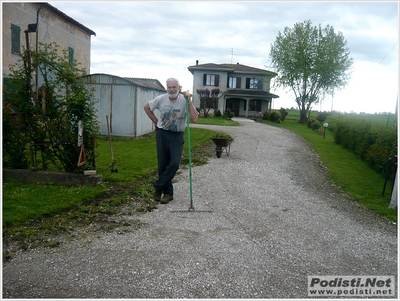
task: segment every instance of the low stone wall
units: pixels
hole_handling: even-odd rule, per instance
[[[3,180],[16,180],[26,182],[46,184],[50,183],[65,186],[78,186],[97,185],[102,182],[102,175],[90,175],[78,174],[59,172],[39,171],[35,171],[20,169],[3,169]]]

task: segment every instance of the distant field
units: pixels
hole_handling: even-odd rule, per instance
[[[394,114],[382,115],[384,114],[351,114],[349,113],[343,114],[339,112],[333,112],[332,115],[327,116],[326,122],[331,122],[335,121],[335,119],[343,117],[354,118],[363,120],[368,121],[378,122],[382,124],[387,125],[393,126],[396,118]],[[299,111],[296,111],[290,110],[288,116],[285,118],[288,120],[298,120],[300,119],[300,115]],[[321,112],[317,112],[313,111],[310,117],[315,119],[320,113]],[[280,110],[276,110],[274,111],[278,111]]]

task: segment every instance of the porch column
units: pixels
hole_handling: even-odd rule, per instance
[[[245,118],[248,118],[248,112],[249,100],[247,99],[245,99],[246,103]]]

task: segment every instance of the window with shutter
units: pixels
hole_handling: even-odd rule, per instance
[[[240,88],[241,78],[239,77],[229,77],[228,80],[228,86],[226,87],[231,88]]]
[[[69,62],[70,66],[73,67],[74,63],[74,49],[70,47],[68,48]]]
[[[203,77],[203,86],[214,86],[218,87],[219,85],[219,75],[209,74],[204,74]]]
[[[236,88],[236,78],[232,77],[229,77],[228,82],[228,88]]]
[[[262,89],[262,82],[260,81],[256,78],[246,78],[246,89]]]
[[[14,53],[20,54],[20,34],[21,30],[19,26],[12,24],[11,25],[11,52]]]

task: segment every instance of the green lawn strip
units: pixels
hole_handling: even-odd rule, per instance
[[[390,201],[391,184],[388,183],[384,197],[381,196],[384,183],[384,178],[378,174],[365,162],[350,151],[335,143],[333,137],[333,133],[327,130],[325,138],[319,133],[296,121],[296,119],[285,120],[283,123],[274,123],[267,121],[264,122],[271,125],[285,128],[291,130],[304,138],[310,145],[318,155],[321,161],[328,171],[329,176],[338,187],[352,198],[369,209],[380,215],[384,216],[390,220],[397,222],[397,210],[388,208]]]
[[[216,125],[223,126],[238,126],[239,124],[238,122],[222,117],[209,116],[207,117],[206,118],[200,115],[198,120],[197,123],[198,124]]]
[[[54,185],[32,184],[12,181],[3,183],[3,226],[10,226],[41,218],[41,217],[65,211],[81,205],[86,201],[103,194],[107,189],[100,185],[96,186],[76,187],[66,187]]]

